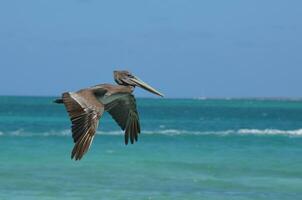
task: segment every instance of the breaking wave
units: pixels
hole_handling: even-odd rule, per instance
[[[265,129],[261,130],[257,129],[241,129],[237,131],[239,132],[237,133],[242,134],[247,134],[264,135],[287,135],[302,136],[302,129],[291,130],[287,130],[271,129]]]
[[[290,130],[268,129],[243,129],[233,130],[211,131],[191,131],[187,130],[167,129],[161,129],[159,130],[148,130],[142,131],[142,134],[149,135],[164,135],[168,136],[189,135],[217,135],[221,136],[236,135],[277,135],[298,136],[302,136],[302,129]],[[70,136],[71,134],[70,130],[62,130],[56,131],[54,130],[46,132],[34,133],[21,129],[13,131],[0,131],[0,136]],[[123,135],[123,131],[97,131],[97,135]]]

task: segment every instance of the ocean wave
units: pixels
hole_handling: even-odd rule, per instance
[[[289,130],[269,129],[244,129],[232,130],[212,131],[193,131],[183,130],[169,129],[165,129],[167,130],[150,131],[146,131],[143,133],[148,134],[158,134],[174,136],[175,135],[219,135],[223,136],[228,135],[279,135],[298,136],[302,136],[302,129]]]
[[[185,135],[183,136],[190,135],[216,135],[220,136],[237,135],[277,135],[298,136],[302,136],[302,129],[289,130],[269,129],[243,129],[233,130],[211,131],[192,131],[188,130],[168,129],[162,129],[160,130],[148,130],[142,131],[142,134],[149,135],[159,135],[174,136]],[[46,132],[34,133],[26,131],[22,129],[12,131],[0,131],[0,136],[71,136],[71,132],[69,129],[57,131],[53,130]],[[97,131],[96,135],[110,135],[112,136],[123,135],[125,132],[118,130],[116,131]]]
[[[302,136],[302,129],[291,130],[287,130],[271,129],[241,129],[237,131],[239,132],[237,133],[242,134],[247,134],[264,135],[289,135]]]

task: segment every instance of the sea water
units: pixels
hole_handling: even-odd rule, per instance
[[[137,105],[140,116],[142,130],[137,143],[125,146],[123,133],[108,113],[100,119],[99,129],[88,153],[79,161],[70,160],[70,153],[73,146],[70,129],[70,121],[63,105],[53,104],[53,97],[0,97],[0,200],[12,199],[16,200],[39,199],[124,199],[134,200],[149,199],[198,200],[202,199],[211,200],[227,199],[234,200],[276,199],[289,200],[302,199],[302,100],[224,99],[137,99]]]

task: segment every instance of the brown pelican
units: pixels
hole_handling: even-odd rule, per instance
[[[67,92],[63,93],[61,98],[54,101],[56,103],[63,103],[69,115],[72,125],[71,127],[72,131],[72,136],[75,144],[71,154],[71,158],[79,161],[88,150],[91,144],[98,126],[99,120],[104,112],[107,111],[124,131],[125,143],[127,146],[129,138],[132,144],[136,141],[140,132],[140,127],[139,118],[136,106],[136,101],[132,93],[137,85],[138,86],[146,90],[162,97],[164,96],[159,92],[138,78],[127,71],[114,71],[114,76],[115,82],[119,85],[101,84],[74,92]]]

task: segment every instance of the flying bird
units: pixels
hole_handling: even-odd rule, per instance
[[[107,111],[117,123],[124,132],[125,143],[127,146],[129,139],[132,144],[138,139],[138,134],[141,132],[138,112],[137,110],[135,97],[132,94],[136,86],[140,87],[150,92],[162,97],[164,95],[144,82],[136,76],[127,71],[114,71],[114,80],[119,85],[105,84],[101,84],[82,89],[76,92],[67,92],[63,93],[61,98],[55,100],[54,103],[64,104],[70,118],[72,125],[71,127],[73,140],[75,144],[71,153],[71,159],[80,160],[90,147],[98,127],[99,121],[105,111]]]

